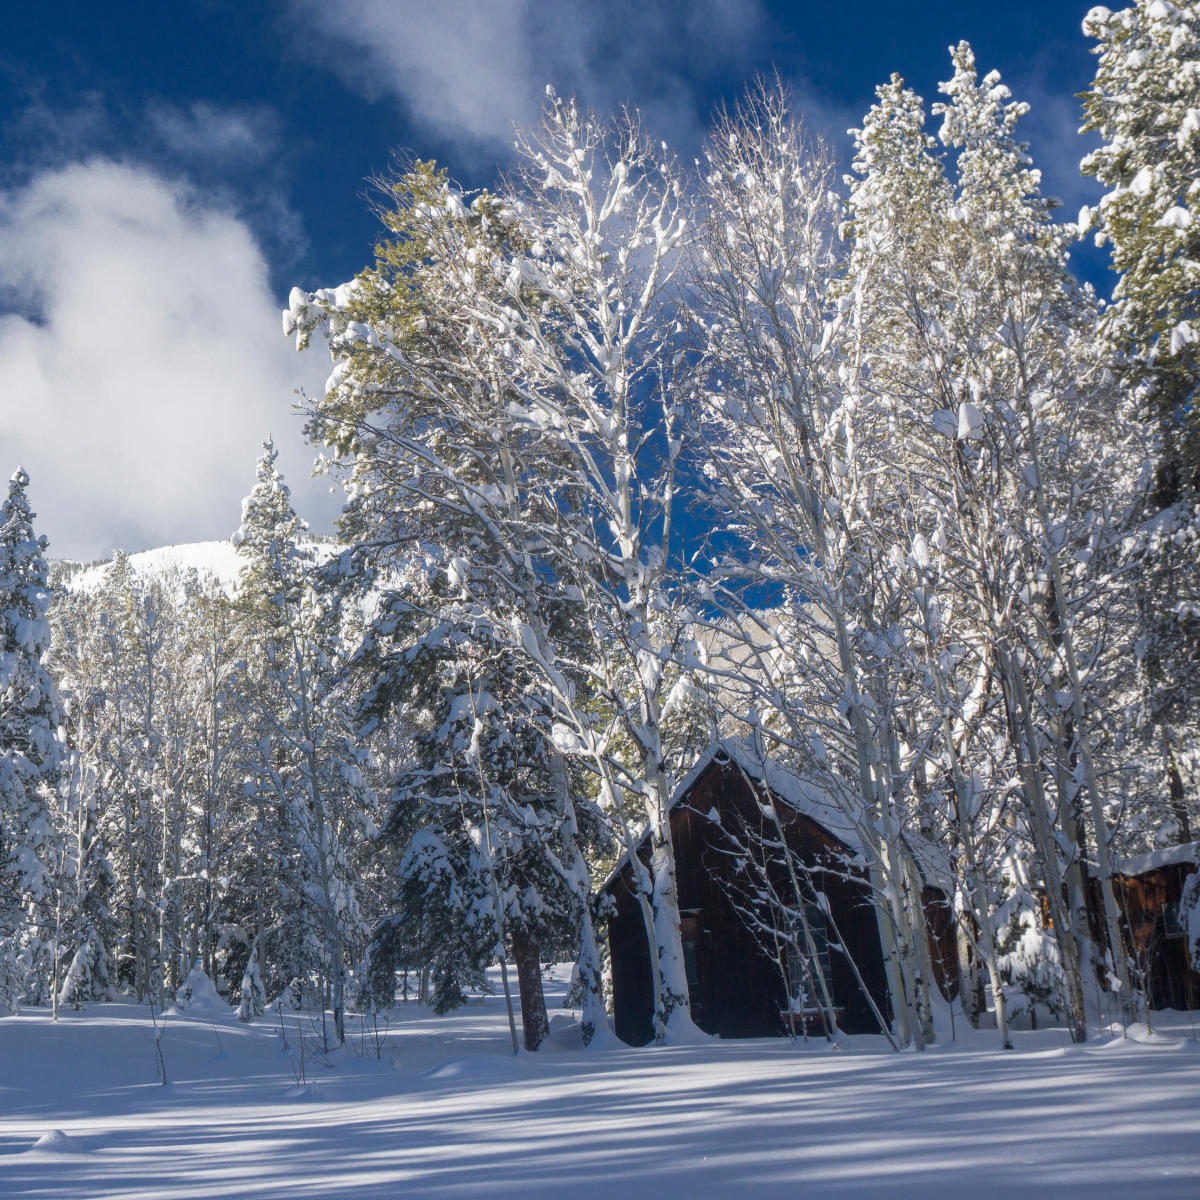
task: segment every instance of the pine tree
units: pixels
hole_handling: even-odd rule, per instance
[[[323,1028],[325,986],[331,993],[335,1041],[344,1042],[344,1018],[349,942],[362,937],[362,922],[347,846],[370,801],[362,770],[367,757],[347,726],[347,699],[339,689],[340,627],[336,605],[315,589],[312,553],[300,543],[306,527],[292,508],[289,491],[276,467],[277,452],[269,438],[257,465],[257,482],[244,502],[242,524],[233,541],[247,561],[239,579],[236,600],[256,630],[254,671],[257,695],[257,716],[262,728],[257,788],[267,791],[278,809],[288,854],[282,882],[290,889],[282,916],[292,944],[290,950],[305,976],[315,967],[320,985]],[[263,928],[259,921],[253,951],[261,962]],[[321,949],[315,956],[309,947],[314,942]]]
[[[984,285],[980,325],[995,324],[994,340],[972,356],[955,355],[967,387],[958,409],[961,440],[995,446],[993,457],[981,448],[979,461],[995,463],[993,505],[1007,510],[995,558],[1027,580],[1028,605],[1011,606],[1009,619],[993,636],[997,673],[1010,710],[1010,729],[1024,724],[1026,732],[1016,757],[1025,763],[1025,805],[1032,839],[1042,870],[1063,961],[1073,1039],[1084,1041],[1086,1022],[1077,940],[1087,937],[1063,905],[1062,867],[1040,776],[1041,742],[1065,759],[1077,754],[1102,866],[1102,887],[1111,892],[1107,816],[1094,763],[1097,719],[1081,687],[1076,628],[1080,613],[1078,575],[1069,578],[1063,566],[1066,550],[1080,534],[1080,518],[1094,500],[1100,464],[1111,471],[1117,457],[1101,433],[1099,414],[1114,398],[1102,382],[1104,360],[1094,353],[1095,310],[1090,293],[1077,287],[1065,266],[1070,233],[1051,221],[1053,203],[1040,194],[1040,177],[1016,131],[1029,105],[1012,101],[997,72],[978,78],[973,50],[965,41],[951,50],[955,75],[940,88],[949,100],[933,107],[943,118],[941,141],[958,154],[955,205],[948,216],[960,227],[969,277]],[[1030,708],[1049,679],[1056,679],[1060,696],[1073,698],[1071,713],[1042,733],[1031,728],[1045,719]],[[1021,871],[1004,871],[1011,902]],[[1064,812],[1077,806],[1074,787],[1060,799]],[[1020,864],[1021,853],[1010,850],[1008,862]],[[1120,945],[1113,953],[1119,966],[1123,961]],[[1057,703],[1040,710],[1053,716]]]
[[[391,716],[375,715],[386,728],[407,706],[403,691],[390,684],[415,633],[405,623],[426,601],[405,594],[406,578],[427,571],[459,582],[427,615],[430,623],[467,638],[502,639],[520,656],[535,648],[537,670],[525,672],[521,708],[542,720],[541,737],[551,737],[551,715],[572,724],[582,713],[589,690],[577,623],[564,614],[580,610],[548,555],[546,534],[577,501],[564,454],[533,424],[515,420],[511,372],[486,331],[493,321],[480,308],[504,304],[516,277],[495,275],[500,258],[528,240],[514,220],[516,207],[483,193],[471,204],[430,164],[418,163],[388,185],[388,206],[382,215],[393,236],[379,248],[376,264],[348,285],[307,296],[295,290],[283,323],[303,347],[314,328],[323,323],[338,367],[323,398],[313,403],[308,433],[335,450],[353,480],[342,532],[356,546],[351,558],[360,590],[381,589],[384,595],[359,657],[368,693],[385,700],[390,690],[399,703]],[[607,1028],[585,845],[592,807],[560,750],[548,745],[563,841],[560,869],[574,897],[578,917],[585,1039]]]
[[[1200,72],[1200,4],[1139,0],[1117,13],[1100,6],[1088,13],[1083,29],[1099,42],[1096,76],[1084,98],[1086,130],[1098,131],[1105,143],[1086,157],[1081,168],[1109,189],[1094,212],[1081,212],[1080,226],[1096,228],[1097,244],[1108,244],[1118,278],[1102,324],[1126,383],[1136,389],[1143,422],[1155,439],[1152,476],[1138,526],[1131,533],[1128,557],[1142,579],[1138,659],[1144,670],[1144,727],[1149,754],[1159,758],[1172,804],[1175,838],[1185,842],[1196,836],[1200,764],[1200,575],[1195,564],[1200,553]]]
[[[1116,929],[1108,866],[1115,806],[1106,806],[1100,753],[1107,714],[1096,663],[1111,641],[1122,590],[1100,567],[1113,547],[1113,519],[1128,503],[1135,451],[1094,336],[1097,306],[1066,270],[1069,232],[1056,225],[1017,127],[1028,106],[1011,101],[996,72],[978,78],[972,49],[963,42],[952,50],[955,76],[941,88],[950,100],[935,107],[954,174],[932,187],[913,183],[941,176],[930,139],[921,153],[911,135],[907,156],[861,136],[853,208],[855,301],[861,305],[870,390],[895,420],[906,519],[897,531],[917,581],[908,590],[945,726],[939,739],[954,782],[949,799],[958,860],[977,876],[965,881],[989,972],[996,974],[994,938],[987,933],[998,856],[1011,852],[994,837],[994,815],[1006,802],[1007,781],[1020,778],[1024,828],[1041,862],[1067,978],[1073,1034],[1081,1040],[1087,1029],[1075,946],[1064,937],[1070,926],[1086,942],[1081,886],[1071,887],[1073,921],[1063,909],[1060,854],[1046,793],[1056,785],[1064,827],[1085,810],[1093,826],[1110,931]],[[1119,939],[1110,936],[1118,976],[1127,982]],[[980,877],[985,852],[991,854],[992,879]],[[899,166],[922,158],[924,169]]]
[[[0,1005],[14,1010],[34,968],[48,924],[45,914],[55,889],[56,830],[50,801],[60,767],[60,747],[56,736],[60,721],[58,695],[43,661],[50,644],[48,570],[45,557],[46,539],[33,534],[33,514],[25,492],[30,478],[19,468],[10,479],[7,498],[0,508]]]
[[[577,915],[563,865],[562,819],[554,777],[554,752],[546,732],[548,713],[530,707],[537,694],[524,658],[482,618],[470,623],[460,605],[467,581],[462,572],[487,576],[482,563],[474,570],[459,562],[450,578],[438,570],[407,592],[408,614],[399,590],[389,596],[392,653],[373,662],[374,685],[366,697],[365,716],[382,722],[403,710],[412,724],[412,756],[401,768],[392,791],[392,812],[382,837],[402,854],[396,877],[395,913],[381,924],[372,947],[373,964],[418,962],[433,969],[435,1007],[462,1001],[465,985],[481,983],[485,965],[498,956],[506,982],[509,950],[517,966],[526,1049],[535,1050],[549,1034],[537,951],[539,940],[550,934],[558,940]],[[438,610],[441,621],[426,617]]]
[[[104,660],[98,645],[95,598],[87,594],[60,593],[52,610],[53,641],[51,668],[62,693],[66,751],[60,790],[60,821],[64,838],[57,910],[58,961],[67,968],[58,978],[56,1002],[79,1008],[85,1001],[112,999],[115,994],[119,931],[113,908],[118,886],[109,848],[114,836],[110,796],[103,783],[105,775],[106,697],[103,679]]]

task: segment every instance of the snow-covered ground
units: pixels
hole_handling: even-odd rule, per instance
[[[43,1010],[0,1019],[0,1196],[140,1198],[477,1196],[664,1197],[741,1196],[886,1198],[964,1195],[971,1200],[1017,1196],[1157,1198],[1200,1196],[1200,1014],[1165,1014],[1153,1035],[1099,1036],[1087,1047],[1070,1047],[1059,1030],[1018,1034],[1015,1052],[993,1050],[994,1032],[915,1053],[893,1055],[879,1039],[855,1038],[842,1050],[776,1041],[715,1042],[694,1048],[581,1050],[569,1015],[557,1015],[553,1047],[512,1057],[501,999],[491,996],[440,1019],[414,1004],[398,1006],[379,1059],[361,1038],[328,1059],[307,1050],[300,1088],[296,1016],[286,1019],[290,1051],[282,1048],[277,1017],[242,1026],[227,1009],[169,1015],[161,1045],[169,1083],[159,1084],[148,1010],[118,1003],[63,1014],[56,1026]],[[561,996],[565,971],[553,970],[548,999]]]

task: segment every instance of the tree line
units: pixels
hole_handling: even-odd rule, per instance
[[[857,834],[885,958],[895,1043],[923,1045],[932,1035],[918,845],[942,845],[956,921],[962,1006],[978,1022],[986,979],[1003,1041],[1010,1007],[1048,1003],[1082,1041],[1102,989],[1133,1015],[1142,981],[1121,935],[1112,875],[1120,854],[1192,839],[1196,822],[1200,445],[1197,411],[1200,7],[1141,1],[1126,11],[1088,14],[1099,60],[1084,117],[1104,142],[1083,164],[1109,191],[1075,223],[1057,223],[1018,129],[1026,108],[960,43],[928,133],[925,103],[893,76],[863,120],[841,189],[830,151],[806,135],[783,90],[764,83],[717,117],[698,169],[687,173],[631,112],[603,121],[549,91],[542,127],[519,137],[520,166],[492,190],[467,196],[433,163],[414,161],[380,182],[377,209],[387,232],[371,265],[342,287],[292,292],[284,332],[328,345],[334,365],[323,395],[307,400],[307,434],[347,492],[338,550],[316,560],[267,446],[236,539],[247,563],[232,597],[198,579],[139,579],[119,556],[97,591],[51,590],[19,474],[11,484],[0,536],[3,639],[3,987],[9,1001],[78,1003],[123,989],[162,1001],[197,958],[253,1016],[282,991],[318,1002],[340,1040],[346,1007],[391,1004],[399,972],[441,1010],[455,1006],[495,958],[516,968],[527,1045],[547,1033],[537,968],[544,946],[571,951],[586,1041],[608,1038],[599,880],[617,860],[627,860],[647,934],[658,1039],[693,1036],[668,813],[679,781],[711,740],[747,746],[826,799]],[[1118,281],[1108,304],[1070,274],[1069,245],[1089,229],[1111,246]],[[805,953],[804,900],[786,932]]]

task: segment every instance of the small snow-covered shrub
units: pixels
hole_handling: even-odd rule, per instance
[[[229,1007],[219,994],[214,985],[197,961],[176,993],[176,1006],[181,1010],[200,1012],[225,1012]]]
[[[998,965],[1006,987],[1011,1016],[1040,1004],[1056,1017],[1063,1015],[1064,980],[1059,946],[1054,936],[1042,927],[1038,901],[1034,894],[1020,882],[1023,873],[1010,861],[1005,863],[1003,881],[1012,890],[996,913]]]
[[[241,1021],[246,1022],[264,1014],[266,1001],[265,991],[260,972],[256,952],[252,952],[242,976],[238,1014]]]

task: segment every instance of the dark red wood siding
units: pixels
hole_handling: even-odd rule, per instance
[[[704,1031],[723,1037],[771,1036],[784,1033],[785,986],[778,966],[748,932],[730,899],[737,891],[731,844],[723,829],[761,828],[765,821],[751,782],[734,765],[714,760],[670,814],[684,937],[694,953],[694,978],[690,991],[694,1019]],[[789,845],[809,867],[812,884],[825,895],[842,939],[882,1012],[890,1017],[884,971],[874,914],[860,870],[846,865],[848,850],[817,823],[780,806]],[[653,1038],[649,947],[640,908],[630,886],[631,872],[627,866],[608,886],[616,908],[609,921],[616,1032],[630,1044],[644,1044]],[[878,1032],[878,1026],[844,956],[834,951],[830,957],[832,992],[845,1032]],[[707,817],[714,808],[721,817],[720,826]]]

